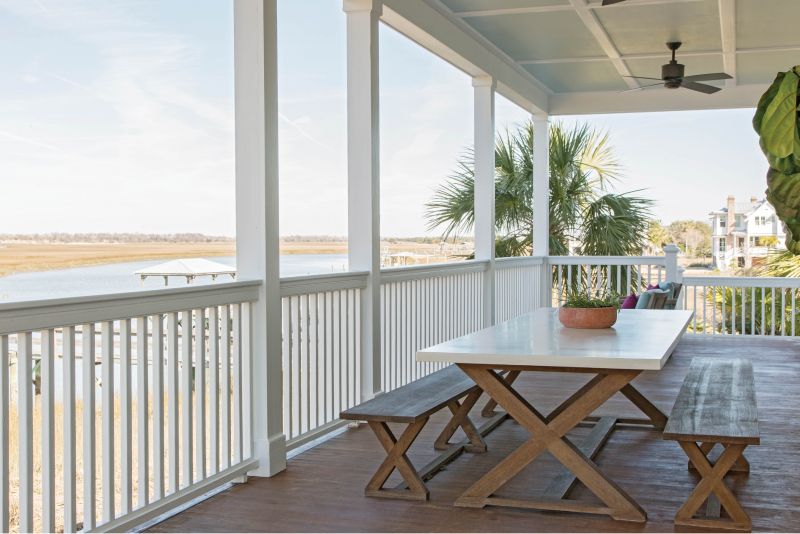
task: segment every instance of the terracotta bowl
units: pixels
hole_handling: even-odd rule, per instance
[[[617,319],[618,310],[614,307],[596,308],[569,308],[561,307],[558,314],[559,320],[565,327],[583,329],[598,329],[609,328],[614,325]]]

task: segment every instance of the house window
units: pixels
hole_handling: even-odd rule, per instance
[[[720,219],[719,222],[720,229],[721,228],[725,228],[726,226],[726,221],[724,219]]]
[[[719,240],[719,244],[718,248],[719,252],[725,252],[726,250],[726,239],[723,238]]]

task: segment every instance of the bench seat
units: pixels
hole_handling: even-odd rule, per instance
[[[724,482],[725,475],[731,471],[749,472],[749,464],[742,453],[747,446],[760,444],[755,385],[752,361],[744,359],[695,358],[692,362],[663,432],[664,439],[677,441],[689,457],[689,467],[698,471],[702,479],[675,517],[675,523],[679,525],[720,529],[751,530],[751,520]],[[724,450],[713,464],[709,459],[709,455],[716,445],[722,445]],[[707,499],[705,517],[695,518],[696,513]],[[721,507],[727,512],[728,518],[720,519]]]
[[[453,400],[459,399],[478,387],[473,381],[456,366],[449,366],[394,390],[390,391],[342,412],[340,418],[350,420],[377,421],[403,423],[414,423],[440,410]]]
[[[498,414],[478,430],[468,415],[483,391],[457,366],[449,366],[394,390],[385,393],[342,412],[339,417],[346,420],[366,421],[386,451],[387,456],[366,486],[365,492],[366,496],[397,498],[415,500],[427,500],[430,492],[424,482],[464,451],[475,452],[486,452],[486,444],[482,437],[492,430],[506,417],[505,413]],[[418,471],[411,463],[406,453],[432,415],[446,407],[451,411],[452,416],[434,443],[434,448],[445,452]],[[384,488],[386,481],[396,468],[405,482],[394,488]],[[388,423],[405,424],[406,428],[399,437],[395,437]],[[454,444],[449,441],[460,427],[468,439]]]

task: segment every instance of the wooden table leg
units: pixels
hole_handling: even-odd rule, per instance
[[[664,413],[643,395],[631,384],[628,384],[621,389],[621,393],[625,396],[640,410],[650,419],[654,427],[659,430],[664,430],[668,418]]]
[[[696,467],[702,478],[675,516],[675,524],[680,525],[719,529],[732,529],[749,531],[752,526],[750,518],[743,509],[734,495],[724,483],[724,477],[742,455],[746,445],[734,444],[728,444],[719,458],[712,466],[701,448],[695,442],[678,442],[692,463]],[[719,519],[719,507],[715,505],[708,508],[713,514],[704,518],[694,518],[695,514],[706,500],[712,498],[712,491],[731,519]]]
[[[467,364],[458,365],[513,418],[532,434],[530,438],[468,489],[456,502],[457,506],[480,507],[492,504],[554,510],[566,510],[589,513],[605,513],[616,519],[641,522],[646,521],[646,514],[632,498],[611,480],[577,447],[564,435],[638,375],[638,371],[613,371],[597,376],[563,404],[558,413],[550,421],[543,416],[493,370]],[[497,498],[492,495],[544,451],[548,451],[595,495],[604,503],[605,507],[574,501],[553,500],[527,501]]]
[[[464,401],[460,403],[456,400],[449,402],[448,407],[453,415],[435,441],[434,448],[438,450],[444,450],[453,445],[449,441],[459,427],[464,431],[470,443],[464,447],[465,450],[477,453],[486,452],[487,448],[485,442],[469,416],[469,412],[475,405],[482,393],[482,389],[476,388],[468,394]]]
[[[497,402],[493,399],[491,397],[483,408],[481,412],[482,417],[486,417],[487,418],[492,416],[496,413],[494,411],[497,406]],[[519,376],[521,371],[517,370],[513,370],[506,373],[504,377],[505,381],[510,385],[514,383]]]

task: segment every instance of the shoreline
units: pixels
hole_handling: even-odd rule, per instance
[[[0,243],[0,277],[17,274],[150,260],[166,260],[190,257],[216,257],[236,255],[236,243],[232,241],[213,242],[144,242],[122,243],[52,243],[10,242]],[[347,254],[348,247],[347,242],[327,241],[305,242],[281,241],[280,250],[281,255],[310,255]],[[381,242],[381,249],[390,253],[410,252],[424,256],[431,262],[440,260],[439,244],[410,241]]]

